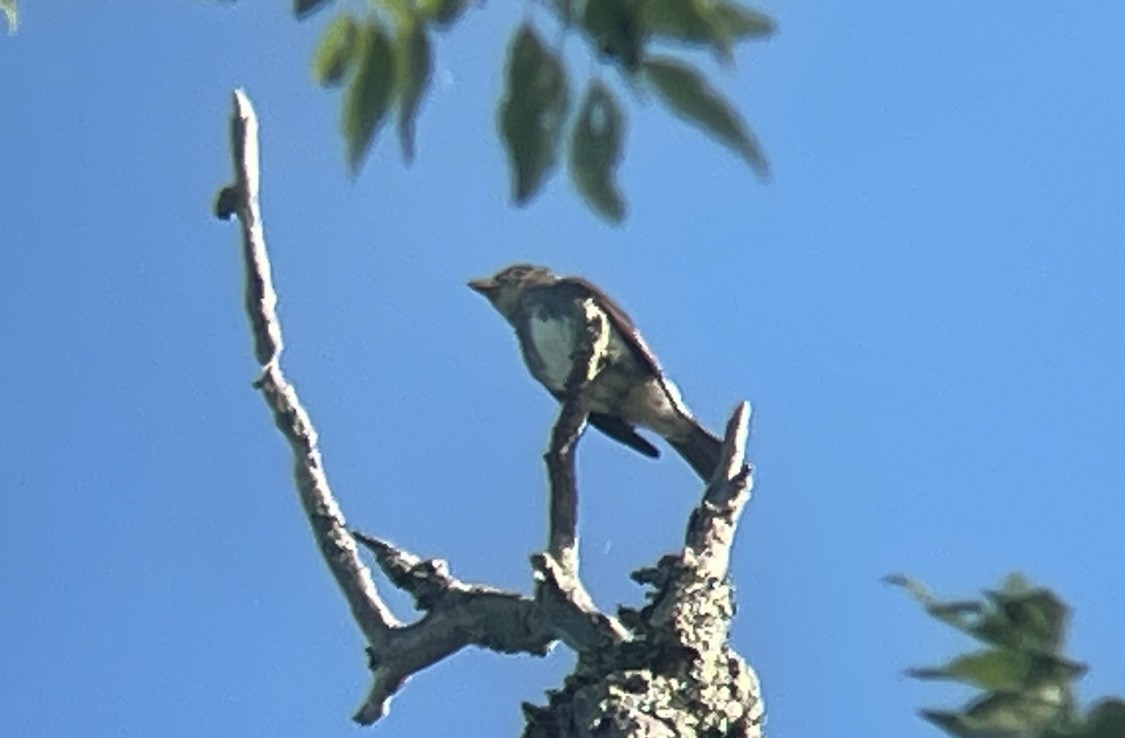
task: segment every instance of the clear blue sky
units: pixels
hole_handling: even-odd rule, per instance
[[[262,118],[265,217],[286,334],[285,364],[318,424],[330,479],[353,525],[451,563],[460,577],[528,590],[528,555],[545,542],[542,452],[555,405],[524,371],[509,329],[463,282],[520,258],[586,274],[626,305],[701,418],[714,429],[741,398],[753,402],[757,486],[733,559],[740,605],[733,640],[762,675],[773,736],[937,736],[912,710],[955,693],[898,676],[972,644],[944,632],[879,577],[909,571],[948,595],[968,595],[1015,568],[1055,588],[1076,608],[1071,654],[1092,664],[1082,696],[1124,693],[1125,349],[1123,6],[1119,3],[771,3],[781,34],[738,53],[739,73],[721,80],[764,142],[776,179],[764,187],[730,154],[661,110],[633,108],[623,183],[632,204],[627,225],[613,230],[590,215],[560,178],[528,210],[513,211],[494,123],[504,39],[527,6],[488,2],[438,45],[437,84],[422,113],[418,162],[406,171],[386,136],[355,184],[346,176],[337,129],[339,98],[311,85],[307,59],[330,12],[299,25],[280,2],[200,3],[24,4],[20,34],[0,39],[0,333],[6,416],[0,430],[0,632],[0,712],[5,736],[356,736],[348,718],[368,686],[360,638],[311,541],[291,484],[289,454],[250,383],[256,375],[241,300],[236,228],[210,218],[212,194],[231,175],[226,132],[232,86],[246,86]],[[625,574],[676,547],[699,486],[674,454],[654,463],[592,434],[581,447],[583,553],[587,583],[602,606],[641,601]],[[562,650],[543,661],[468,651],[417,676],[396,700],[379,736],[516,735],[520,700],[538,701],[572,663]],[[593,66],[576,52],[574,72],[585,76]]]

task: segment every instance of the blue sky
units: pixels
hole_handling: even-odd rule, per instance
[[[1,332],[7,417],[0,428],[0,485],[9,500],[0,522],[0,713],[10,736],[356,735],[347,719],[367,688],[361,640],[312,543],[292,489],[289,454],[250,384],[256,373],[241,304],[236,228],[210,219],[211,196],[230,175],[226,130],[231,87],[246,86],[262,118],[263,202],[287,342],[284,363],[318,425],[330,480],[353,525],[426,555],[448,558],[458,576],[527,591],[529,554],[545,543],[542,453],[555,404],[525,373],[509,329],[463,282],[515,260],[532,260],[593,278],[628,308],[704,423],[717,429],[737,400],[753,402],[757,486],[734,553],[740,607],[732,639],[763,678],[772,736],[938,735],[912,711],[963,693],[905,681],[900,671],[968,648],[878,579],[905,570],[949,595],[969,595],[1015,568],[1054,588],[1075,607],[1071,654],[1092,664],[1082,696],[1125,693],[1122,480],[1125,476],[1125,292],[1122,8],[1119,3],[898,3],[760,5],[779,20],[779,36],[738,53],[739,73],[719,78],[765,145],[776,175],[765,187],[732,155],[659,109],[632,107],[623,182],[632,210],[624,228],[605,227],[557,177],[530,209],[513,210],[494,122],[504,39],[530,5],[485,4],[439,42],[435,90],[423,108],[416,165],[404,170],[388,135],[351,183],[337,136],[339,99],[312,86],[307,61],[329,12],[299,25],[281,3],[243,1],[232,6],[197,2],[79,4],[23,3],[20,34],[0,39]],[[585,581],[602,606],[641,601],[626,573],[676,547],[699,486],[673,453],[654,463],[592,434],[580,448]],[[516,735],[520,700],[538,701],[572,664],[562,649],[543,661],[468,651],[417,676],[397,699],[379,735]],[[585,76],[595,67],[573,47],[572,72]]]

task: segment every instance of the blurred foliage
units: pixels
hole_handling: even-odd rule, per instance
[[[679,115],[699,125],[742,156],[745,161],[763,177],[768,176],[768,165],[756,141],[736,111],[724,100],[720,94],[711,88],[701,74],[690,66],[666,57],[654,57],[643,62],[643,70],[646,78],[669,107]]]
[[[331,22],[326,29],[314,54],[313,63],[313,75],[322,86],[335,86],[341,84],[354,65],[357,56],[356,47],[359,34],[359,24],[352,15],[342,14]]]
[[[344,96],[342,124],[346,144],[348,164],[354,175],[360,167],[394,100],[396,89],[396,49],[392,46],[395,42],[378,22],[368,21],[358,26],[357,37],[354,44],[351,63],[347,66],[355,68]]]
[[[540,39],[534,28],[526,24],[519,28],[509,50],[504,93],[500,105],[500,132],[509,156],[513,183],[513,200],[522,205],[540,189],[546,175],[556,164],[559,137],[569,103],[567,75],[561,61]]]
[[[733,150],[764,180],[770,175],[765,155],[738,111],[710,84],[699,68],[668,52],[706,51],[728,69],[734,66],[734,46],[745,41],[770,37],[776,28],[770,17],[729,0],[540,0],[541,23],[526,16],[509,40],[504,76],[505,85],[498,108],[498,129],[509,160],[513,201],[520,206],[530,202],[554,173],[566,145],[568,169],[575,187],[593,211],[614,224],[624,220],[627,202],[615,181],[627,130],[626,118],[612,89],[595,72],[577,109],[572,107],[570,77],[562,56],[562,42],[575,34],[584,40],[605,69],[619,73],[625,86],[643,101],[650,92],[675,114]],[[365,18],[343,11],[327,25],[312,59],[314,80],[326,87],[343,86],[342,128],[349,167],[356,173],[393,109],[404,159],[409,163],[414,157],[416,120],[431,81],[433,63],[432,34],[452,30],[469,9],[469,0],[372,0]],[[331,4],[333,0],[294,0],[294,14],[302,19]],[[549,25],[554,44],[545,43],[538,26]]]
[[[613,174],[620,159],[625,124],[623,114],[611,92],[599,81],[593,81],[588,88],[579,112],[578,119],[573,128],[570,149],[569,169],[574,184],[589,204],[606,219],[617,223],[624,217],[625,207],[624,200],[613,178]]]
[[[9,33],[14,33],[18,27],[18,12],[16,0],[0,0],[0,9],[5,15]]]
[[[978,640],[983,648],[953,658],[941,666],[910,669],[906,673],[913,678],[951,680],[975,687],[981,692],[959,710],[921,709],[920,715],[949,734],[963,738],[1125,738],[1125,700],[1104,698],[1083,714],[1076,703],[1073,684],[1085,674],[1086,666],[1063,655],[1069,608],[1049,589],[1033,586],[1018,574],[1011,574],[998,590],[986,590],[981,600],[940,601],[923,584],[902,575],[889,576],[886,581],[904,589],[920,603],[932,617]]]

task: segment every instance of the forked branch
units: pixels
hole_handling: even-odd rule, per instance
[[[725,642],[732,609],[726,575],[737,518],[749,497],[751,478],[743,457],[749,418],[748,406],[740,405],[728,423],[721,465],[691,517],[683,551],[634,576],[655,586],[651,604],[640,611],[622,610],[621,621],[597,610],[578,578],[577,492],[573,453],[589,414],[583,392],[596,377],[610,335],[605,315],[592,304],[586,307],[586,329],[546,458],[551,488],[550,521],[547,550],[531,557],[536,584],[533,598],[455,579],[444,561],[422,559],[381,539],[350,531],[327,482],[313,424],[280,366],[282,337],[259,203],[258,122],[248,97],[240,89],[234,93],[231,140],[236,182],[221,190],[215,212],[224,219],[236,214],[241,224],[246,308],[261,374],[255,382],[292,451],[297,492],[319,550],[346,599],[366,642],[373,683],[354,720],[369,725],[386,713],[390,699],[411,675],[470,644],[504,653],[544,654],[559,639],[580,654],[579,669],[589,672],[554,694],[550,710],[525,706],[528,735],[578,735],[599,716],[620,727],[598,735],[634,735],[629,726],[682,723],[711,730],[722,726],[726,734],[758,735],[762,713],[755,676]],[[381,600],[369,569],[359,558],[356,540],[369,549],[392,583],[410,594],[423,617],[411,624],[400,623]],[[723,684],[700,682],[699,674],[718,675]],[[629,688],[619,693],[613,685],[625,677]],[[660,692],[645,696],[645,683]],[[638,669],[651,678],[637,682]],[[658,674],[690,675],[670,679]],[[679,667],[668,659],[685,660]]]

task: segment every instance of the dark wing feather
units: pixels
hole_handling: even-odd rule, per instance
[[[659,450],[637,433],[634,427],[623,420],[617,417],[600,413],[590,413],[589,418],[590,424],[597,428],[608,436],[648,457],[655,458],[659,457]]]
[[[588,422],[604,434],[646,456],[653,458],[657,458],[661,455],[658,449],[636,431],[635,427],[619,417],[603,413],[591,412],[588,416]],[[560,403],[563,399],[561,393],[551,392]]]

